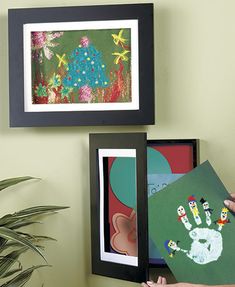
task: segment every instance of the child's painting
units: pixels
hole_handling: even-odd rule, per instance
[[[25,24],[24,29],[25,45],[24,49],[25,53],[25,70],[28,79],[25,83],[26,101],[26,111],[95,110],[107,110],[138,109],[138,32],[136,20],[116,21],[102,21],[66,23],[32,24]]]
[[[173,183],[169,184],[165,189],[155,194],[149,198],[149,207],[150,215],[149,219],[150,235],[162,255],[175,276],[177,281],[195,283],[214,285],[225,284],[233,284],[235,280],[235,275],[231,261],[231,256],[235,251],[234,235],[235,231],[235,226],[234,215],[225,207],[223,203],[225,199],[229,198],[229,194],[211,166],[207,161]]]
[[[101,257],[107,261],[119,263],[124,263],[128,265],[137,266],[138,257],[137,230],[137,207],[136,174],[136,154],[135,150],[131,150],[119,149],[115,150],[105,149],[99,149],[99,156],[100,200],[101,220],[101,230],[100,234],[101,250]]]
[[[119,254],[124,254],[124,255],[137,257],[138,255],[136,209],[137,205],[136,184],[136,176],[135,172],[136,166],[135,158],[131,157],[113,157],[108,159],[108,173],[107,179],[109,182],[108,188],[109,198],[109,205],[110,249]]]

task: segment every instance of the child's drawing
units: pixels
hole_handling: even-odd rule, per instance
[[[226,208],[222,208],[220,219],[214,222],[219,226],[218,231],[213,229],[205,228],[201,228],[197,227],[191,230],[192,224],[190,223],[185,210],[183,206],[179,206],[177,210],[178,216],[178,220],[182,222],[187,230],[189,230],[189,237],[193,240],[191,246],[189,250],[182,249],[178,246],[178,242],[176,243],[172,240],[167,240],[163,243],[170,257],[176,253],[180,251],[186,254],[186,256],[198,264],[207,264],[214,261],[217,261],[221,255],[223,250],[223,240],[222,235],[220,232],[225,224],[230,222],[227,217],[228,209]],[[196,225],[199,225],[199,222],[202,223],[196,203],[196,199],[195,196],[188,197],[189,205],[191,211]],[[205,212],[207,225],[211,225],[211,218],[210,218],[213,209],[209,209],[209,203],[202,198],[201,198],[200,202],[203,204],[203,208]]]
[[[132,57],[131,50],[131,28],[121,28],[119,29],[109,29],[62,31],[31,31],[31,59],[32,81],[32,104],[51,104],[73,104],[80,103],[84,104],[99,103],[128,103],[132,102],[131,75],[131,61]]]

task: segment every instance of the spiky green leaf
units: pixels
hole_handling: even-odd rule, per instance
[[[26,238],[30,239],[30,240],[33,244],[41,249],[45,248],[44,247],[38,244],[44,241],[58,241],[54,238],[46,236],[32,235],[28,236],[26,234]],[[17,242],[9,241],[8,242],[3,245],[5,246],[0,247],[0,253],[10,248],[18,248],[22,247],[22,244]],[[32,237],[33,236],[33,239]]]
[[[0,250],[4,247],[7,241],[6,239],[0,237]]]
[[[26,219],[20,220],[22,219],[18,220],[14,222],[7,224],[7,227],[11,229],[17,229],[27,226],[34,224],[41,224],[41,222],[37,221],[31,221]]]
[[[37,179],[34,177],[28,176],[24,176],[25,177],[8,178],[10,179],[1,180],[0,183],[0,191],[13,185],[15,185],[21,182],[33,179]]]
[[[36,206],[34,207],[28,208],[14,213],[12,214],[8,214],[0,218],[0,226],[4,226],[9,227],[7,226],[11,225],[20,220],[32,220],[34,217],[46,214],[52,214],[57,211],[68,208],[70,207],[62,206]]]
[[[11,252],[5,256],[0,259],[0,278],[4,276],[9,270],[12,267],[13,263],[14,265],[17,261],[19,265],[18,269],[21,269],[21,265],[18,259],[20,255],[28,250],[28,247],[25,247],[18,250],[15,250]]]
[[[39,248],[36,247],[31,241],[24,237],[20,235],[16,232],[10,229],[4,227],[0,227],[0,236],[8,240],[11,240],[15,242],[21,243],[23,247],[24,246],[27,247],[34,251],[38,254],[46,261],[46,260]]]
[[[18,272],[22,271],[22,266],[21,266],[18,268],[12,269],[4,274],[1,278],[6,278],[15,274],[16,273],[20,273]]]
[[[49,267],[49,265],[37,265],[39,266],[34,266],[25,270],[15,277],[1,286],[2,287],[23,287],[29,280],[30,279],[33,272],[35,270],[39,268],[45,267]]]
[[[49,213],[64,209],[68,208],[70,207],[64,206],[57,206],[50,205],[46,206],[37,206],[28,208],[15,213],[12,215],[19,218],[20,217],[25,217],[35,215],[39,215],[47,213]]]

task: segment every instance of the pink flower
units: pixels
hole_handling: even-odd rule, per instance
[[[79,89],[79,100],[82,102],[90,102],[92,98],[92,88],[87,85],[83,86]]]
[[[134,209],[129,217],[124,214],[120,213],[118,213],[114,214],[112,220],[114,228],[116,232],[113,235],[110,242],[113,249],[119,253],[120,253],[131,256],[137,256],[137,241],[136,220],[136,214]]]
[[[45,56],[49,61],[52,57],[54,53],[48,48],[50,47],[54,47],[58,45],[58,43],[53,43],[52,41],[57,38],[61,37],[63,34],[63,32],[44,32],[38,31],[40,32],[32,32],[31,35],[31,43],[32,49],[33,51],[43,49]]]
[[[32,43],[32,47],[35,47],[33,48],[38,49],[43,48],[44,44],[45,46],[46,40],[46,32],[32,32],[31,37]]]
[[[81,38],[80,43],[83,47],[88,47],[90,42],[87,36],[85,36]]]

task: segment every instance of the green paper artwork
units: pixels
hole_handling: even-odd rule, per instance
[[[132,102],[131,89],[131,33],[130,29],[121,28],[115,29],[64,31],[31,31],[31,38],[32,79],[32,104],[55,104],[94,103]]]
[[[207,284],[235,284],[235,276],[233,264],[231,264],[231,254],[235,254],[235,224],[234,215],[224,206],[223,201],[230,197],[228,192],[208,161],[207,161],[192,171],[149,198],[149,232],[151,237],[154,242],[178,281],[185,282]]]

